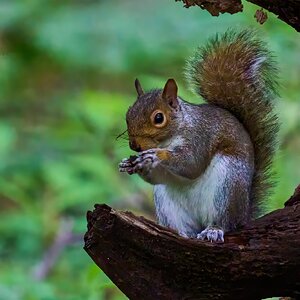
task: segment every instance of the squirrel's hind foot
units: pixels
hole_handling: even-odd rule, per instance
[[[208,226],[208,227],[201,232],[202,233],[197,234],[197,238],[203,240],[207,239],[208,240],[212,242],[224,242],[224,232],[220,227],[214,226]]]

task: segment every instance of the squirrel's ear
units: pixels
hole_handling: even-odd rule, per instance
[[[138,79],[136,79],[135,82],[135,86],[138,96],[140,96],[144,94],[144,92]]]
[[[162,95],[163,99],[165,99],[172,108],[177,108],[178,104],[177,94],[178,88],[176,83],[174,79],[168,79],[167,83],[165,85]]]

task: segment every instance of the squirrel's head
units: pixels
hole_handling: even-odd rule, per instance
[[[149,92],[144,92],[138,79],[135,79],[135,86],[137,93],[137,99],[133,106],[129,107],[126,115],[126,119],[129,139],[129,144],[131,149],[138,152],[158,147],[161,144],[171,138],[178,126],[178,120],[180,108],[177,96],[177,85],[174,79],[169,79],[165,85],[163,90],[153,90]]]

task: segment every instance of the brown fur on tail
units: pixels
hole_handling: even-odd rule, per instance
[[[271,56],[267,48],[262,41],[256,38],[253,31],[245,30],[238,33],[232,31],[228,31],[224,34],[211,39],[206,47],[199,48],[191,59],[187,62],[186,75],[189,83],[192,83],[194,90],[203,97],[206,102],[213,104],[228,110],[237,117],[247,130],[254,145],[255,159],[255,170],[252,187],[251,200],[254,210],[257,210],[272,184],[270,180],[270,166],[275,150],[277,133],[279,127],[277,117],[273,110],[273,101],[276,95],[276,69]]]

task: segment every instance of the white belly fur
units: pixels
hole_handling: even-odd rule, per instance
[[[217,210],[215,199],[219,188],[223,187],[226,177],[230,171],[230,162],[228,158],[220,154],[216,154],[213,158],[206,170],[200,177],[189,184],[180,185],[174,188],[174,186],[162,185],[162,184],[154,186],[154,195],[159,222],[176,230],[182,234],[189,234],[198,230],[200,225],[208,226],[214,223],[216,216],[220,214]],[[226,208],[226,202],[222,207]]]

